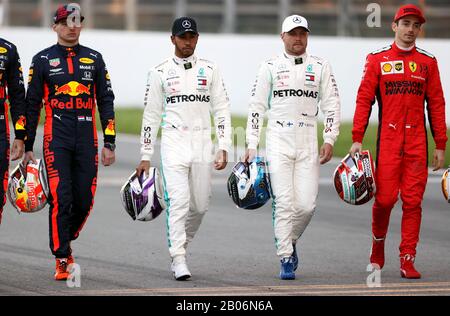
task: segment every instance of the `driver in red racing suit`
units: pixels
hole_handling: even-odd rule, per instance
[[[443,167],[446,142],[445,102],[436,59],[433,55],[415,46],[415,40],[425,19],[419,8],[413,5],[404,5],[398,10],[392,25],[396,37],[393,44],[368,55],[363,78],[358,91],[352,131],[353,144],[350,150],[352,154],[361,150],[361,144],[367,127],[372,105],[376,97],[379,108],[379,122],[378,131],[376,180],[377,190],[373,207],[373,219],[372,224],[373,240],[370,261],[375,268],[381,269],[384,264],[384,242],[388,229],[390,213],[398,198],[399,191],[403,203],[402,207],[403,211],[401,228],[400,265],[401,276],[405,278],[420,278],[421,274],[413,267],[419,236],[422,209],[421,204],[427,181],[428,172],[427,165],[428,148],[425,121],[424,104],[426,100],[430,127],[436,146],[433,162],[435,171]]]

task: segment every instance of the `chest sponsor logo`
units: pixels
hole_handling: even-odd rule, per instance
[[[49,65],[53,67],[56,67],[60,65],[60,59],[58,58],[53,59],[49,60]]]
[[[207,79],[198,78],[198,85],[201,86],[207,86]]]
[[[6,48],[2,47],[0,47],[0,54],[4,54],[7,53],[8,50]]]
[[[307,82],[314,82],[315,80],[315,75],[311,74],[305,74],[305,78]]]
[[[403,61],[399,61],[401,62],[394,62],[394,68],[396,72],[402,72],[403,74]]]
[[[79,61],[84,64],[93,64],[94,62],[95,61],[89,58],[80,58]]]
[[[210,96],[206,95],[196,95],[192,94],[190,95],[183,95],[171,96],[166,98],[166,102],[167,104],[172,103],[179,103],[184,102],[182,103],[193,102],[210,102]]]
[[[84,94],[90,95],[90,84],[87,86],[75,81],[72,81],[68,83],[61,86],[55,85],[55,95],[61,95],[59,94],[74,96],[74,97],[79,95]]]
[[[417,65],[414,61],[410,61],[409,63],[409,67],[411,71],[412,72],[414,73],[417,69]]]
[[[274,90],[273,92],[273,96],[276,97],[303,97],[312,98],[316,99],[318,96],[318,92],[316,91],[305,90],[297,89],[299,90],[291,89],[286,89],[284,90]]]
[[[176,75],[176,71],[173,69],[169,69],[168,74],[171,78],[172,77]]]
[[[62,68],[56,68],[54,69],[50,69],[50,72],[54,73],[58,72],[62,70]]]
[[[81,79],[85,80],[90,81],[94,80],[92,78],[92,73],[89,71],[85,71],[84,73],[84,77]]]
[[[79,69],[82,70],[95,70],[95,66],[93,65],[87,65],[81,64],[83,65],[79,65]]]
[[[397,74],[404,73],[404,68],[403,61],[392,61],[388,62],[380,62],[382,75],[393,74]]]
[[[403,95],[407,94],[421,96],[424,94],[424,83],[414,81],[410,81],[404,80],[406,81],[390,81],[384,82],[385,86],[385,95]]]

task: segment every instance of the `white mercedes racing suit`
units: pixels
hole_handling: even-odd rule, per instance
[[[285,53],[261,64],[252,93],[249,108],[246,137],[249,149],[257,149],[265,112],[268,113],[266,152],[273,194],[273,221],[277,254],[280,258],[289,257],[293,252],[293,246],[305,230],[311,219],[315,210],[318,191],[319,169],[319,158],[317,132],[317,117],[319,104],[324,116],[324,129],[323,134],[324,142],[333,145],[339,133],[340,117],[340,102],[336,83],[329,63],[321,58],[305,54],[296,58]]]
[[[210,108],[213,114],[219,149],[229,152],[231,141],[230,104],[221,76],[215,63],[192,56],[184,60],[173,56],[149,71],[141,135],[141,150],[142,160],[151,160],[158,131],[160,124],[162,128],[161,151],[161,173],[163,177],[165,199],[167,204],[166,219],[169,249],[172,258],[185,256],[186,246],[193,238],[199,227],[203,217],[208,208],[211,192],[211,174],[213,158],[213,147],[211,139],[211,125]]]

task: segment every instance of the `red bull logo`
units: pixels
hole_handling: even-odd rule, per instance
[[[25,130],[26,118],[24,116],[20,116],[18,120],[16,121],[15,128],[17,130]]]
[[[109,119],[108,122],[108,124],[105,130],[105,135],[110,135],[115,136],[115,121],[113,119]]]
[[[61,95],[61,94],[65,95],[69,95],[74,97],[79,95],[81,94],[85,94],[90,95],[90,86],[92,85],[85,86],[84,84],[74,81],[72,81],[68,83],[61,86],[55,85],[55,95]]]
[[[63,102],[58,100],[59,99],[51,99],[50,101],[50,105],[52,108],[63,109],[88,109],[92,110],[94,106],[94,101],[91,97],[86,101],[80,98],[76,98],[75,100],[73,99],[67,102]]]

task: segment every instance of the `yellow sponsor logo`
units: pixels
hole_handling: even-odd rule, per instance
[[[403,62],[399,62],[395,63],[395,67],[394,65],[396,71],[402,71],[403,69]]]
[[[89,58],[81,58],[78,60],[82,63],[86,64],[90,64],[94,63],[94,60],[93,60]]]
[[[17,130],[25,130],[25,124],[26,120],[24,116],[20,116],[18,120],[16,121],[15,128]]]
[[[7,52],[8,50],[6,48],[2,47],[0,47],[0,54],[3,54]]]
[[[115,136],[115,121],[111,119],[109,119],[108,122],[108,124],[105,130],[105,135],[108,135]]]
[[[90,89],[91,85],[90,84],[86,86],[83,84],[76,81],[70,81],[70,82],[61,86],[55,85],[55,95],[61,95],[59,94],[68,95],[75,97],[81,94],[85,94],[89,95],[91,94]]]
[[[392,68],[392,65],[390,63],[386,63],[382,66],[384,67],[382,68],[384,72],[391,72]]]
[[[106,79],[109,80],[110,80],[110,76],[108,72],[106,74]]]
[[[417,65],[414,61],[410,61],[409,63],[409,67],[412,72],[415,72],[417,69]]]

